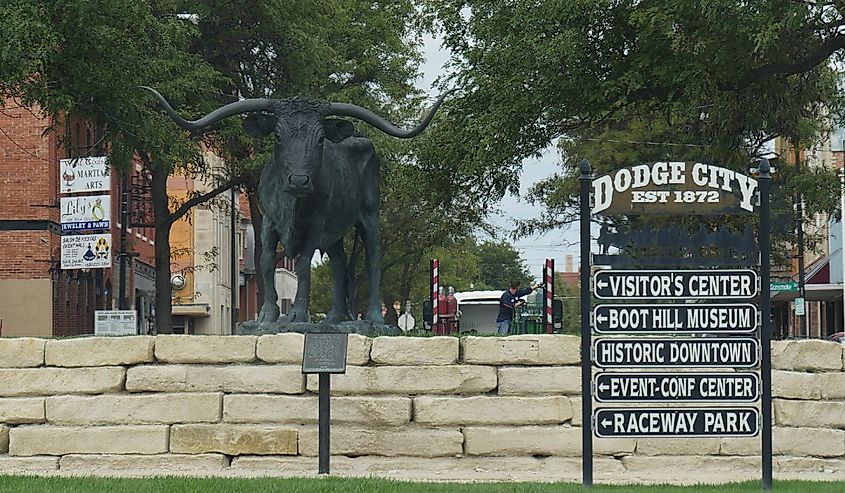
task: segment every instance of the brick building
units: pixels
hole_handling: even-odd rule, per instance
[[[117,244],[120,233],[118,218],[119,179],[112,173],[111,186],[111,230],[114,245],[110,245],[114,269],[61,269],[61,247],[59,165],[61,159],[87,155],[98,155],[96,130],[79,121],[67,121],[41,117],[37,109],[23,107],[10,99],[0,111],[0,259],[0,332],[3,336],[26,335],[70,336],[93,332],[94,310],[115,308],[117,297]],[[152,291],[151,278],[154,239],[151,231],[133,231],[129,228],[128,232],[132,240],[132,247],[139,255],[128,269],[127,298],[132,308],[138,300],[144,308],[144,293]]]

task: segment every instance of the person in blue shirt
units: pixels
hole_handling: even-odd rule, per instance
[[[497,320],[497,334],[501,336],[507,335],[510,330],[514,312],[514,308],[521,306],[526,302],[518,298],[531,293],[541,286],[533,282],[530,288],[524,288],[520,289],[520,281],[511,281],[509,289],[503,293],[500,299]]]

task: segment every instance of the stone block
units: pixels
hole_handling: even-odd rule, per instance
[[[760,472],[760,457],[687,456],[644,456],[635,454],[621,459],[626,471],[626,478],[630,479],[639,478],[649,478],[653,481],[661,482],[663,478],[672,478],[672,482],[677,482],[679,477],[689,477],[692,481],[683,481],[698,483],[702,482],[711,483],[720,478],[718,482],[724,482],[727,477],[732,482],[759,478]]]
[[[726,438],[719,439],[719,455],[730,456],[759,456],[761,453],[761,437]]]
[[[20,475],[28,473],[42,474],[43,473],[52,473],[58,469],[59,457],[46,456],[20,457],[0,456],[0,474],[5,475]]]
[[[582,397],[572,397],[570,398],[573,415],[571,422],[571,426],[582,426]]]
[[[142,365],[127,369],[126,389],[131,392],[217,392],[221,391],[229,393],[272,393],[295,394],[304,392],[304,378],[298,366],[253,365],[211,366],[207,365]]]
[[[507,337],[466,337],[462,339],[463,349],[462,363],[470,364],[515,365],[576,365],[580,363],[580,337],[565,335],[519,335]]]
[[[497,377],[496,368],[492,367],[468,365],[450,365],[446,366],[408,366],[348,367],[346,374],[332,376],[332,394],[425,394],[432,393],[455,394],[484,393],[495,389],[497,385]],[[318,375],[309,375],[307,381],[307,389],[315,393],[318,389]]]
[[[71,367],[102,366],[130,365],[154,361],[154,352],[155,338],[151,336],[128,336],[126,337],[89,337],[60,340],[51,340],[47,342],[45,352],[46,366]]]
[[[718,439],[706,438],[636,438],[636,454],[644,456],[677,456],[700,455],[718,455],[720,450],[720,443]]]
[[[123,387],[125,372],[124,367],[96,367],[94,368],[40,368],[0,369],[0,397],[33,396],[64,394],[95,394],[120,391]]]
[[[498,457],[485,457],[477,456],[456,458],[450,457],[427,458],[423,457],[334,456],[331,462],[332,473],[345,477],[385,478],[403,481],[465,482],[543,482],[556,481],[577,482],[581,480],[581,459],[560,457],[509,457],[505,460]],[[276,457],[242,456],[233,459],[231,469],[234,473],[258,477],[286,477],[312,474],[314,461],[313,457]],[[621,478],[624,472],[621,462],[612,458],[594,457],[594,478],[602,481]],[[501,487],[487,487],[491,490],[508,491],[508,484]]]
[[[821,374],[777,370],[773,370],[772,375],[772,396],[776,397],[793,399],[814,400],[821,399],[822,389],[821,385],[822,381]]]
[[[46,415],[48,423],[60,425],[158,424],[166,424],[200,422],[217,422],[221,420],[222,393],[182,393],[178,394],[76,396],[58,396],[46,398]]]
[[[9,449],[9,427],[0,424],[0,453],[7,453]]]
[[[159,476],[168,475],[175,472],[193,472],[199,475],[206,476],[211,473],[221,473],[229,466],[229,459],[223,454],[171,454],[167,453],[156,455],[85,455],[69,454],[60,458],[60,470],[87,475],[110,475],[116,472],[148,472]]]
[[[15,424],[24,424],[43,423],[45,420],[45,409],[44,398],[0,398],[0,423]]]
[[[459,455],[463,453],[463,436],[458,429],[432,429],[413,426],[393,428],[365,428],[338,426],[331,429],[331,454],[356,456],[363,455],[391,456],[440,457]],[[300,430],[299,443],[300,456],[318,456],[318,431],[316,427],[308,427]]]
[[[817,375],[821,389],[821,398],[824,399],[833,400],[837,399],[841,400],[845,399],[845,372],[832,372],[830,373],[822,373]]]
[[[371,358],[374,363],[386,365],[416,365],[420,366],[431,365],[453,365],[457,363],[459,355],[459,338],[450,336],[439,336],[435,337],[379,337],[372,340]]]
[[[9,454],[15,456],[85,454],[159,454],[167,451],[168,435],[168,426],[114,426],[92,427],[67,427],[42,425],[18,426],[10,431],[10,441]]]
[[[774,408],[774,423],[779,426],[794,427],[831,428],[845,429],[845,402],[827,401],[795,401],[779,399],[773,400]]]
[[[845,431],[828,429],[809,428],[774,427],[772,433],[773,454],[803,457],[838,457],[845,456]]]
[[[572,419],[572,409],[569,399],[563,396],[519,397],[478,396],[470,397],[442,397],[420,396],[414,398],[414,421],[426,425],[499,424],[561,424]]]
[[[297,431],[289,427],[285,428],[269,425],[224,424],[197,424],[175,425],[171,426],[170,441],[170,452],[175,453],[199,454],[206,453],[220,453],[228,455],[297,455]]]
[[[284,333],[280,334],[259,336],[257,343],[256,355],[259,360],[269,363],[297,365],[301,365],[302,361],[304,342],[304,334],[298,333]]]
[[[801,371],[841,371],[843,367],[843,348],[839,345],[825,341],[812,339],[800,341],[772,341],[772,369],[779,369]]]
[[[0,338],[0,368],[12,368],[35,367],[44,365],[45,349],[45,339],[23,337],[19,338]]]
[[[304,345],[304,334],[293,333],[261,336],[258,340],[256,353],[259,360],[270,363],[292,364],[301,365]],[[370,350],[372,339],[368,337],[357,334],[350,334],[347,341],[347,365],[363,366],[369,364]]]
[[[558,366],[556,367],[503,367],[498,369],[498,394],[503,396],[514,395],[563,394],[574,395],[581,395],[581,368],[576,366]]]
[[[257,336],[166,335],[158,335],[155,342],[155,358],[159,361],[169,363],[249,363],[255,361]]]
[[[499,456],[529,456],[527,455],[578,457],[582,457],[582,429],[568,426],[498,426],[496,427],[466,427],[462,429],[465,439],[465,454],[470,455]],[[633,439],[603,439],[594,441],[594,455],[626,455],[634,452],[636,444]]]
[[[285,396],[234,394],[224,396],[223,420],[227,422],[240,423],[288,423],[299,424],[310,423],[314,424],[318,422],[318,396]],[[411,399],[407,397],[366,397],[349,396],[345,397],[333,397],[331,403],[331,423],[360,423],[374,426],[397,425],[408,424],[411,416]]]
[[[826,459],[814,458],[792,457],[774,457],[773,469],[779,473],[818,473],[845,475],[845,460],[841,459]],[[844,477],[839,480],[845,480]]]

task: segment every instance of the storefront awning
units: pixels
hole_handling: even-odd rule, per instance
[[[176,304],[172,305],[172,315],[199,317],[210,317],[210,306],[207,304],[201,303],[203,304]]]

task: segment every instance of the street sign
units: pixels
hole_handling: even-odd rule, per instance
[[[703,338],[600,338],[596,339],[593,359],[597,366],[605,368],[634,367],[696,367],[700,368],[733,367],[749,368],[758,365],[759,345],[757,339],[740,337],[722,338],[701,337]]]
[[[795,315],[800,316],[804,316],[806,312],[805,311],[805,299],[802,297],[797,297],[799,298],[795,298]]]
[[[790,291],[788,292],[798,291],[798,285],[797,281],[787,281],[783,282],[770,282],[770,289],[772,293],[777,292]]]
[[[303,351],[302,368],[301,373],[345,373],[346,363],[348,334],[342,333],[306,333]]]
[[[596,375],[594,395],[599,402],[756,402],[759,396],[760,384],[758,376],[754,373],[725,372],[721,373],[640,373],[604,372]]]
[[[98,336],[110,336],[133,335],[137,334],[137,315],[135,310],[95,310],[95,320],[94,333]]]
[[[65,236],[61,236],[61,269],[76,269],[107,268],[111,267],[111,233],[106,234],[100,234]]]
[[[61,210],[60,219],[62,232],[72,231],[93,230],[106,230],[110,228],[111,210],[110,195],[99,195],[95,196],[87,196],[61,197]]]
[[[751,437],[758,435],[759,430],[758,409],[748,407],[738,408],[727,408],[627,408],[617,409],[605,408],[597,409],[595,415],[595,435],[600,438],[633,437]]]
[[[98,191],[109,191],[111,187],[110,174],[107,157],[80,157],[60,160],[59,173],[59,193],[91,192]]]
[[[659,299],[670,300],[693,299],[751,299],[758,295],[758,278],[756,272],[746,269],[727,270],[657,270],[653,271],[635,270],[600,270],[595,273],[594,295],[600,299]]]
[[[689,332],[732,333],[746,333],[755,331],[758,325],[758,311],[756,306],[750,303],[728,304],[697,304],[617,304],[595,305],[593,312],[594,330],[599,333],[681,333]]]

